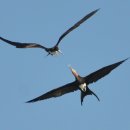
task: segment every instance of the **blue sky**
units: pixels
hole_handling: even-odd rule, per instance
[[[80,104],[80,92],[71,93],[55,99],[51,99],[31,104],[26,104],[25,102],[46,92],[57,87],[61,86],[74,80],[74,78],[67,65],[69,64],[76,69],[78,73],[84,76],[104,66],[117,62],[130,56],[130,12],[130,1],[128,0],[123,1],[113,0],[106,1],[102,0],[99,1],[95,0],[88,1],[84,0],[77,1],[73,0],[68,0],[64,1],[58,0],[54,1],[50,0],[36,0],[38,1],[24,0],[20,1],[16,0],[1,0],[0,9],[0,35],[10,40],[22,42],[36,42],[49,47],[53,46],[57,41],[60,35],[86,14],[98,8],[101,8],[99,12],[90,19],[84,23],[78,28],[65,37],[61,43],[60,48],[64,54],[56,57],[46,57],[46,52],[41,49],[18,49],[5,43],[0,41],[0,101],[0,130],[39,130],[43,129],[52,130],[74,130],[85,129],[96,130],[105,130],[116,129],[120,130],[125,129],[130,129],[130,105],[129,101],[130,97],[130,88],[129,84],[130,70],[129,68],[130,64],[130,60],[127,61],[120,66],[107,76],[95,83],[89,86],[99,97],[101,101],[99,103],[94,96],[90,96],[86,97],[82,107]]]

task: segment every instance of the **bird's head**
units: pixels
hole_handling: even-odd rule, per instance
[[[59,54],[63,54],[59,48],[58,46],[53,46],[55,47],[49,48],[47,52],[48,52],[48,56],[49,55],[55,56]]]
[[[69,64],[68,68],[69,67],[76,80],[80,81],[81,79],[80,75],[77,73],[75,69],[73,69]]]
[[[58,54],[63,54],[61,50],[60,50],[58,46],[55,46],[55,50],[57,53]]]

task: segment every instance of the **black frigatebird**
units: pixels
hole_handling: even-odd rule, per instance
[[[49,55],[56,55],[63,52],[60,51],[60,50],[58,46],[62,39],[68,34],[75,29],[92,16],[100,9],[97,9],[93,11],[88,14],[80,20],[66,31],[60,36],[56,44],[54,44],[56,45],[50,48],[48,48],[36,43],[24,43],[11,41],[6,39],[2,37],[0,37],[1,40],[5,42],[14,46],[16,46],[16,48],[41,48],[45,50],[48,54]]]
[[[100,79],[107,75],[108,74],[114,69],[127,60],[128,58],[127,59],[120,61],[110,65],[104,67],[88,75],[89,76],[81,77],[71,66],[70,69],[72,73],[75,77],[75,81],[72,82],[58,88],[52,90],[38,97],[26,102],[27,103],[35,102],[38,101],[48,99],[54,97],[58,97],[68,93],[73,92],[77,90],[80,90],[81,92],[81,105],[82,105],[84,97],[88,95],[93,95],[100,101],[98,97],[94,92],[89,89],[88,85],[95,82]]]

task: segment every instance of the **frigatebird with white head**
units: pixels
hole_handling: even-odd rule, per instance
[[[120,61],[110,65],[104,67],[88,75],[89,76],[81,77],[71,66],[70,69],[75,78],[75,81],[72,82],[58,88],[52,90],[40,96],[29,101],[27,101],[27,103],[36,102],[42,100],[48,99],[54,97],[58,97],[68,93],[73,92],[77,90],[80,90],[81,92],[81,105],[82,105],[84,97],[88,95],[94,95],[98,100],[99,101],[100,101],[97,95],[92,91],[90,89],[88,86],[89,84],[93,83],[102,78],[108,74],[114,69],[127,60],[128,58],[127,59]]]
[[[88,19],[96,13],[99,9],[97,9],[93,11],[88,14],[76,23],[66,31],[60,36],[57,42],[53,47],[49,48],[45,47],[42,45],[35,43],[28,43],[16,42],[8,40],[2,37],[0,37],[0,41],[1,40],[11,45],[16,46],[16,48],[40,48],[45,50],[48,54],[49,55],[56,55],[60,53],[62,53],[59,48],[58,46],[62,39],[68,34],[79,26]]]

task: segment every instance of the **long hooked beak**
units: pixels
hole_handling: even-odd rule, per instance
[[[59,53],[63,55],[62,51],[60,50],[58,50]]]
[[[68,66],[70,69],[72,73],[75,77],[77,79],[79,79],[79,76],[75,69],[73,69],[69,64]]]

